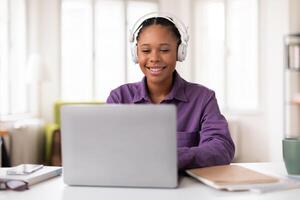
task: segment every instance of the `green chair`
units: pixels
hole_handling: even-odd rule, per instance
[[[60,139],[60,127],[61,123],[60,118],[60,109],[63,105],[94,104],[103,104],[103,102],[96,101],[80,102],[76,102],[60,101],[61,100],[54,102],[54,122],[52,123],[47,123],[45,126],[45,164],[48,165],[61,165],[61,160]]]

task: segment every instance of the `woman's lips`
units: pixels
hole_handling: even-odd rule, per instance
[[[165,66],[151,67],[146,66],[146,68],[150,73],[152,75],[158,75],[162,73],[162,72],[166,67]]]

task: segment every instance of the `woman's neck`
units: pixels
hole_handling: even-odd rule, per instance
[[[169,93],[171,91],[172,87],[172,82],[173,78],[170,79],[172,80],[169,80],[163,83],[148,83],[147,81],[148,90],[150,98],[152,102],[152,103],[157,104],[161,103]]]

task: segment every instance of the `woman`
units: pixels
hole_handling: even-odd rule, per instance
[[[182,61],[185,59],[188,36],[185,26],[169,16],[156,13],[152,13],[143,17],[140,24],[137,22],[131,36],[132,52],[134,62],[138,63],[142,72],[145,76],[141,82],[126,84],[119,87],[112,91],[106,103],[132,104],[175,104],[177,108],[177,134],[178,156],[178,166],[179,170],[217,165],[229,164],[232,160],[234,155],[234,145],[229,132],[227,121],[220,112],[215,95],[213,91],[201,85],[188,82],[181,78],[176,70],[176,61]]]

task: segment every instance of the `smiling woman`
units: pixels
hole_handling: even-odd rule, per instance
[[[169,15],[158,13],[151,13],[141,18],[141,23],[134,26],[131,37],[131,46],[133,61],[139,65],[144,77],[141,82],[126,84],[119,87],[112,91],[106,102],[108,103],[141,104],[174,104],[177,108],[177,126],[178,166],[179,170],[216,165],[228,164],[232,161],[234,154],[234,145],[229,133],[227,121],[220,112],[214,92],[204,86],[188,82],[181,78],[176,70],[176,61],[182,61],[185,59],[188,36],[186,27],[182,24],[174,17]]]

